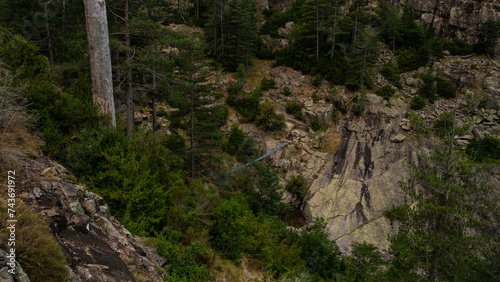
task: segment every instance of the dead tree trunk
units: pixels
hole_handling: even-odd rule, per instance
[[[134,123],[134,112],[132,80],[132,73],[130,65],[131,61],[131,55],[130,51],[131,47],[130,40],[129,14],[129,1],[125,0],[124,16],[125,22],[125,48],[126,64],[128,69],[127,73],[126,84],[126,107],[127,129],[127,137],[132,138],[133,129]]]
[[[153,91],[152,105],[153,113],[153,121],[152,125],[153,127],[153,131],[154,133],[157,129],[157,118],[156,99],[156,71],[154,66],[153,69],[152,85]]]
[[[113,99],[113,89],[111,63],[108,28],[106,12],[106,5],[104,0],[84,0],[88,43],[89,49],[92,82],[93,102],[99,107],[99,111],[104,114],[109,115],[110,119],[110,125],[116,128],[116,121],[114,104]]]
[[[53,48],[51,40],[51,35],[49,23],[48,8],[49,3],[50,5],[50,1],[48,1],[44,3],[45,26],[45,28],[47,36],[47,46],[49,55],[50,73],[52,74],[54,70],[54,59]]]

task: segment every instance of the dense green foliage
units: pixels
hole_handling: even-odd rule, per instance
[[[378,89],[377,88],[376,94],[380,96],[386,100],[389,100],[394,94],[396,92],[391,85],[387,84],[382,87]]]
[[[286,111],[288,114],[293,115],[295,119],[300,120],[302,119],[302,108],[304,107],[303,103],[299,102],[296,100],[288,100],[285,105]]]
[[[471,140],[468,146],[466,151],[468,155],[477,161],[484,162],[492,162],[500,160],[500,139],[487,135],[482,139],[478,140],[478,139]]]
[[[258,30],[255,18],[259,18],[254,0],[206,1],[189,1],[178,6],[156,1],[140,0],[129,3],[129,26],[123,20],[124,0],[107,0],[115,98],[118,108],[128,89],[134,92],[134,104],[148,107],[155,100],[170,106],[160,114],[169,121],[169,133],[137,128],[131,138],[127,138],[123,122],[112,130],[93,106],[85,27],[82,1],[66,1],[63,9],[58,1],[47,2],[47,8],[32,1],[1,0],[0,21],[5,28],[0,33],[0,59],[9,71],[16,74],[13,86],[25,86],[30,111],[40,117],[35,125],[43,134],[43,152],[69,167],[80,182],[102,196],[115,216],[134,234],[149,237],[168,265],[165,275],[168,281],[197,281],[216,280],[211,272],[217,257],[227,258],[236,265],[244,258],[252,259],[263,265],[267,273],[275,278],[296,277],[304,272],[313,280],[404,280],[419,279],[417,269],[423,269],[430,279],[453,280],[488,280],[498,276],[498,242],[486,242],[495,229],[488,225],[497,212],[472,201],[483,200],[490,190],[471,182],[466,173],[480,172],[461,159],[448,167],[446,178],[428,160],[454,160],[452,156],[420,157],[421,162],[412,181],[418,182],[427,194],[421,194],[409,184],[404,187],[418,208],[405,204],[386,213],[389,218],[403,222],[401,232],[391,239],[395,259],[386,273],[379,254],[370,244],[355,244],[352,257],[340,258],[333,241],[328,240],[325,222],[321,219],[299,232],[291,230],[277,217],[292,208],[283,204],[279,179],[272,167],[259,163],[237,170],[230,170],[258,156],[254,139],[246,137],[236,125],[224,138],[220,128],[227,120],[229,105],[243,117],[242,122],[254,122],[262,130],[279,131],[284,127],[284,116],[276,113],[276,106],[268,101],[260,102],[263,92],[277,87],[274,79],[265,77],[255,90],[246,90],[246,70],[255,54],[314,75],[313,84],[319,88],[325,79],[353,90],[375,87],[371,77],[378,59],[380,42],[386,43],[396,56],[383,66],[382,75],[396,87],[401,87],[400,74],[427,65],[445,50],[455,54],[484,53],[490,55],[500,29],[497,22],[485,22],[480,29],[481,41],[472,47],[459,40],[447,41],[436,38],[416,22],[412,8],[382,5],[373,12],[367,8],[367,1],[296,0],[286,12],[263,10],[266,21]],[[410,106],[419,110],[439,96],[449,98],[456,97],[456,86],[425,71],[421,77],[423,84]],[[466,153],[480,161],[493,161],[499,157],[499,141],[491,137],[471,141]],[[259,34],[281,37],[278,30],[290,21],[294,22],[288,47],[273,53],[262,44]],[[216,91],[211,78],[213,67],[237,72],[237,81],[227,87],[226,105],[220,105],[223,89]],[[284,187],[301,201],[307,196],[308,188],[303,178],[296,176]],[[440,117],[434,127],[437,136],[447,136],[453,125],[448,115]],[[355,115],[362,115],[368,103],[365,94],[358,94],[349,105]],[[176,31],[166,27],[171,23],[202,26],[204,37],[195,31]],[[47,249],[56,255],[40,261],[59,266],[62,258],[53,245],[47,244]],[[300,119],[302,105],[292,99],[286,106],[287,112]],[[395,92],[391,85],[385,85],[376,93],[388,100]],[[65,271],[60,266],[45,276],[57,280]],[[316,131],[324,128],[317,118],[310,125]],[[423,131],[423,122],[415,118],[411,125]],[[128,28],[131,35],[130,47],[123,38]],[[290,89],[282,88],[284,96],[292,95]],[[314,92],[314,103],[324,98]],[[124,82],[130,72],[132,80],[130,84]],[[344,105],[340,109],[345,114],[348,106]],[[469,234],[469,230],[478,230],[478,234]],[[325,98],[331,101],[335,92]],[[39,245],[30,250],[37,253]]]
[[[418,153],[418,165],[411,165],[412,176],[401,184],[410,201],[414,204],[401,210],[398,217],[403,220],[397,235],[391,237],[391,250],[396,256],[391,266],[390,273],[397,280],[417,280],[421,279],[440,280],[463,280],[484,281],[498,278],[498,268],[492,266],[498,263],[498,239],[489,237],[497,229],[498,211],[498,191],[488,184],[491,172],[487,167],[480,167],[467,160],[463,154],[447,144],[441,144],[434,146],[431,153]]]
[[[264,101],[266,102],[260,104],[258,110],[259,111],[255,121],[257,126],[261,129],[268,131],[275,131],[280,130],[284,127],[285,123],[285,119],[283,114],[276,114],[276,106],[272,103],[268,101]]]

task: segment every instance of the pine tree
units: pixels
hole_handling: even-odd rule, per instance
[[[241,63],[248,67],[251,56],[252,57],[256,47],[257,38],[257,29],[255,20],[256,8],[256,2],[253,0],[232,0],[228,1],[216,0],[210,7],[207,13],[208,22],[205,26],[205,32],[207,41],[212,50],[212,56],[216,57],[227,70],[235,71],[238,65]]]
[[[225,114],[222,106],[214,105],[215,100],[214,97],[213,85],[208,82],[209,69],[205,61],[203,52],[204,46],[200,41],[187,38],[179,39],[177,46],[181,49],[179,55],[176,59],[178,69],[175,77],[176,83],[172,86],[173,95],[170,99],[170,104],[179,110],[178,115],[185,115],[189,121],[189,125],[187,130],[189,137],[189,143],[188,154],[190,161],[190,166],[191,178],[197,177],[202,169],[215,170],[212,166],[216,164],[216,153],[218,149],[218,142],[220,138],[220,132],[218,128],[225,120]]]
[[[368,82],[368,86],[371,83],[369,71],[369,68],[375,64],[379,54],[378,42],[377,33],[375,29],[368,27],[361,31],[355,44],[353,52],[351,56],[352,64],[352,73],[355,77],[350,78],[354,81],[357,80],[355,83],[362,87]]]
[[[411,280],[422,276],[433,281],[453,280],[464,281],[475,280],[479,281],[496,280],[500,274],[498,267],[499,250],[498,222],[500,218],[498,200],[498,189],[488,184],[493,172],[486,167],[476,165],[465,158],[464,154],[448,144],[438,144],[428,153],[418,152],[416,162],[410,166],[412,176],[401,184],[409,200],[410,207],[403,208],[401,214],[402,222],[398,234],[390,238],[392,251],[395,255],[391,272],[399,280]]]

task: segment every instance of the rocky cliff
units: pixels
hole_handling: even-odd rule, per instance
[[[422,82],[417,76],[423,69],[418,71],[402,74],[403,88],[388,102],[373,94],[367,94],[369,105],[363,117],[350,116],[348,120],[338,119],[336,125],[343,134],[340,147],[312,184],[310,196],[305,201],[304,211],[309,221],[321,216],[327,220],[330,238],[336,241],[342,252],[350,253],[350,243],[363,241],[374,244],[383,250],[388,248],[387,235],[397,231],[397,227],[384,217],[384,211],[403,203],[404,194],[398,183],[401,179],[408,177],[408,169],[404,164],[415,160],[415,152],[418,148],[417,135],[413,132],[410,120],[404,117],[409,108],[409,97],[415,96]],[[469,130],[464,136],[455,136],[456,143],[466,145],[471,138],[482,138],[485,134],[500,137],[499,115],[500,107],[499,68],[495,62],[481,57],[461,56],[451,56],[433,64],[434,75],[460,86],[461,95],[455,99],[441,99],[416,113],[422,120],[424,128],[431,129],[435,120],[444,112],[455,112],[460,125],[469,124]],[[381,85],[386,83],[383,79],[377,82]]]
[[[411,4],[416,11],[420,13],[420,23],[426,27],[434,29],[436,35],[448,38],[460,38],[465,40],[469,43],[476,43],[479,34],[478,30],[482,22],[489,21],[500,21],[500,3],[496,0],[390,0],[390,4],[399,5]]]
[[[17,195],[21,200],[34,208],[40,216],[49,220],[51,230],[64,252],[69,270],[69,281],[163,281],[158,271],[163,265],[164,259],[159,256],[154,248],[145,246],[141,238],[134,236],[110,214],[109,210],[102,198],[73,181],[74,177],[63,167],[40,155],[33,155],[21,150],[14,149],[0,150],[0,158],[3,164],[11,169],[16,169],[19,175],[17,185]],[[30,281],[20,279],[16,276],[14,281]],[[2,263],[2,254],[0,251],[0,268]]]

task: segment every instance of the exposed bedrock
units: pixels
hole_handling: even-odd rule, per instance
[[[500,21],[500,3],[496,0],[392,0],[392,4],[402,5],[408,2],[412,4],[414,9],[420,13],[420,23],[426,27],[435,29],[436,35],[449,38],[460,38],[465,40],[470,43],[476,42],[479,35],[479,28],[484,21]]]
[[[414,159],[414,146],[410,140],[396,142],[395,137],[400,135],[400,124],[406,107],[403,101],[398,99],[391,101],[393,107],[386,107],[380,97],[368,93],[371,104],[368,109],[369,113],[363,118],[346,122],[343,127],[342,141],[337,152],[318,178],[314,181],[311,187],[311,194],[306,201],[304,212],[310,221],[319,217],[325,218],[328,224],[330,239],[335,240],[342,252],[350,253],[350,244],[354,242],[365,242],[374,244],[383,250],[388,248],[389,244],[387,235],[396,233],[396,226],[392,226],[389,220],[384,217],[384,211],[395,205],[401,205],[404,201],[404,194],[398,183],[403,178],[408,177],[408,170],[404,162]]]

